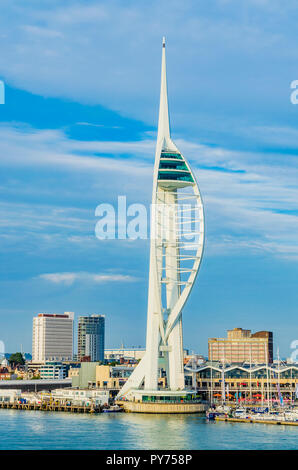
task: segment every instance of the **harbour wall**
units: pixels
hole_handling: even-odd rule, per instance
[[[208,405],[200,403],[192,403],[188,404],[184,403],[177,403],[173,404],[167,403],[147,403],[118,401],[120,402],[116,402],[123,407],[126,412],[141,413],[156,413],[154,414],[165,413],[177,414],[186,413],[205,413],[208,407]]]

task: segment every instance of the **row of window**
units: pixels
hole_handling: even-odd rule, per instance
[[[250,386],[249,382],[229,382],[228,385],[233,388],[234,387],[250,387]],[[291,387],[295,389],[297,384],[294,382],[290,383],[288,383],[282,384],[284,383],[279,384],[280,388],[287,388]],[[198,386],[211,388],[211,382],[200,382],[202,383],[198,383]],[[251,384],[252,389],[253,388],[260,388],[262,387],[262,383],[258,382],[255,382]],[[213,384],[212,384],[214,388],[218,388],[222,387],[222,382],[213,382]],[[270,387],[276,387],[276,382],[270,382]],[[267,382],[266,381],[263,383],[264,388],[268,387],[267,386]]]
[[[183,159],[181,155],[181,154],[173,152],[168,152],[162,151],[161,154],[161,158],[166,158],[177,159],[181,160]]]
[[[181,181],[194,182],[192,177],[190,173],[186,174],[173,172],[159,172],[158,175],[158,180],[166,180]]]
[[[161,161],[159,167],[159,169],[166,169],[179,170],[183,170],[188,171],[188,169],[185,163],[180,161],[175,162],[165,161]]]
[[[239,369],[233,369],[235,370],[225,371],[225,377],[228,378],[267,378],[267,373],[266,369],[262,369],[255,371],[251,372],[251,374],[247,371],[243,371]],[[298,369],[289,369],[285,371],[281,371],[279,374],[276,372],[268,371],[268,377],[275,375],[276,379],[278,375],[281,378],[298,378]],[[198,372],[198,378],[211,378],[211,371],[212,370],[209,369]],[[213,378],[219,378],[222,376],[222,372],[217,371],[213,370],[212,375]]]

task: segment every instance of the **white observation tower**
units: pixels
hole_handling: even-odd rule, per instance
[[[166,72],[165,39],[163,38],[159,116],[153,182],[151,221],[150,262],[148,300],[146,350],[145,355],[120,391],[118,397],[139,402],[152,401],[164,402],[188,400],[190,391],[185,390],[182,326],[182,310],[192,289],[202,260],[204,241],[204,216],[202,200],[196,179],[188,163],[171,139],[169,121]]]

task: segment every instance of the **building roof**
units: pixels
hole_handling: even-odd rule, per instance
[[[271,365],[264,364],[252,365],[250,368],[250,365],[246,363],[239,364],[227,365],[223,368],[222,364],[213,365],[209,363],[204,365],[193,369],[187,366],[185,367],[185,371],[194,372],[199,372],[205,369],[211,368],[214,370],[221,372],[224,370],[226,372],[237,369],[239,369],[246,372],[252,370],[250,371],[255,371],[260,370],[266,368],[270,371],[275,372],[280,372],[292,369],[298,370],[298,364],[269,364]]]

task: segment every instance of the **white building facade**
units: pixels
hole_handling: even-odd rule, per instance
[[[32,362],[59,361],[68,361],[73,359],[73,336],[74,312],[66,312],[63,314],[51,314],[41,313],[33,318],[32,360]]]
[[[109,395],[108,391],[100,390],[93,390],[63,389],[57,389],[52,391],[52,398],[59,401],[64,404],[70,403],[70,404],[82,406],[88,406],[92,405],[97,406],[101,406],[105,405],[109,403]]]

